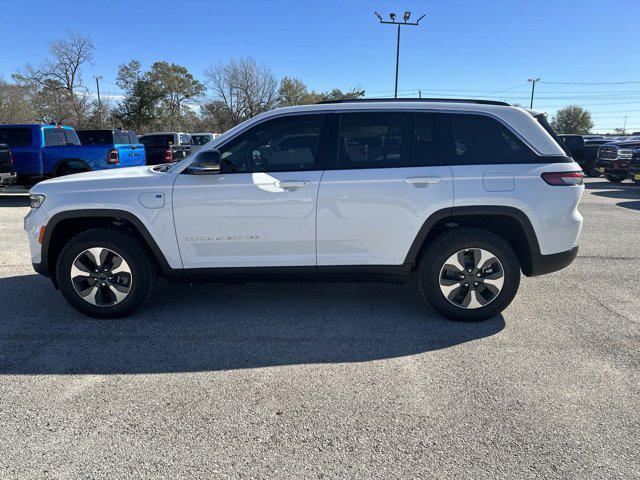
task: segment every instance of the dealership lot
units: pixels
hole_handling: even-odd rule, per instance
[[[72,310],[46,279],[33,274],[21,219],[27,212],[26,197],[0,196],[0,426],[0,478],[93,478],[210,476],[220,478],[381,478],[529,478],[630,478],[639,477],[640,381],[640,186],[589,179],[581,207],[585,222],[579,257],[568,269],[540,278],[524,278],[518,296],[501,317],[477,324],[459,324],[440,318],[422,302],[415,285],[341,284],[247,284],[162,285],[157,295],[163,299],[133,317],[120,321],[91,321]]]

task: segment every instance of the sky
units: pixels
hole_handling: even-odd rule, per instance
[[[558,108],[575,103],[591,111],[597,131],[606,132],[626,124],[627,131],[640,131],[640,58],[638,54],[640,0],[597,1],[593,0],[516,0],[332,1],[279,0],[269,1],[164,0],[94,1],[0,0],[0,37],[7,43],[0,53],[0,77],[9,81],[12,73],[27,63],[38,65],[47,55],[49,41],[65,36],[69,30],[92,37],[96,48],[94,64],[84,68],[83,77],[89,90],[95,91],[94,75],[102,76],[102,93],[117,97],[119,90],[115,83],[119,65],[138,58],[147,69],[154,61],[165,60],[185,66],[201,81],[207,68],[233,58],[251,57],[268,65],[277,77],[298,77],[314,90],[364,88],[367,97],[393,97],[397,27],[380,24],[373,11],[382,14],[412,12],[412,20],[425,13],[419,27],[402,27],[398,95],[408,97],[417,96],[420,88],[423,97],[460,97],[504,100],[528,106],[531,86],[527,78],[539,78],[533,107],[553,114]]]

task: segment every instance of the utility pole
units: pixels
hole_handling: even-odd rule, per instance
[[[626,135],[626,127],[627,117],[625,114],[624,120],[623,131],[623,135]]]
[[[98,100],[98,112],[99,122],[100,128],[103,128],[102,109],[100,93],[99,80],[103,77],[96,75],[94,77],[96,81],[97,94]]]
[[[396,13],[390,13],[389,16],[392,21],[385,21],[382,17],[378,12],[373,12],[379,20],[381,24],[397,25],[397,41],[396,54],[395,77],[394,98],[397,98],[398,84],[399,57],[400,49],[400,35],[402,26],[418,26],[420,21],[426,15],[422,15],[416,22],[408,22],[412,12],[406,11],[403,16],[403,22],[396,22]]]
[[[535,90],[535,86],[536,82],[540,81],[540,78],[534,78],[536,79],[531,78],[526,81],[533,83],[532,84],[531,98],[530,105],[531,110],[533,107],[534,94]]]

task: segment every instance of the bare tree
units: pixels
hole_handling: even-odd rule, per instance
[[[20,84],[30,86],[36,89],[36,94],[41,94],[44,90],[49,100],[57,104],[66,102],[73,121],[78,127],[86,122],[91,104],[89,95],[83,83],[81,72],[82,67],[93,62],[94,46],[90,37],[70,32],[66,38],[52,41],[49,48],[50,58],[46,59],[41,66],[35,68],[26,64],[24,71],[13,75],[14,79]]]
[[[264,64],[259,64],[252,58],[233,59],[227,64],[219,64],[205,71],[208,86],[214,96],[213,101],[227,114],[230,125],[235,125],[258,114],[272,109],[276,104],[278,97],[278,82],[268,66]]]
[[[28,88],[13,84],[8,83],[0,79],[0,123],[6,124],[15,123],[26,123],[33,121],[35,113],[33,111],[32,104],[29,100],[29,93]]]

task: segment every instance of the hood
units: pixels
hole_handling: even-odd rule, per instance
[[[74,192],[98,190],[114,190],[133,188],[138,188],[159,183],[166,177],[167,173],[159,171],[155,166],[140,166],[85,172],[64,176],[43,181],[37,184],[31,189],[32,193]]]

